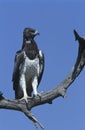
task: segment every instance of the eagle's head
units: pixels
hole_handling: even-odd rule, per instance
[[[39,32],[37,30],[30,28],[25,28],[23,32],[23,38],[28,41],[29,39],[33,39],[36,35],[39,35]]]

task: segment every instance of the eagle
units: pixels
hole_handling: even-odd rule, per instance
[[[40,96],[40,93],[38,93],[37,89],[42,78],[43,73],[44,69],[44,55],[42,51],[38,49],[38,47],[34,39],[35,37],[35,36],[39,35],[39,32],[37,30],[30,28],[25,28],[23,32],[23,42],[22,46],[20,50],[16,52],[14,63],[14,68],[12,76],[13,86],[13,88],[15,92],[15,99],[23,100],[23,99],[27,102],[28,102],[28,98],[32,98],[32,94],[33,92],[34,96]]]

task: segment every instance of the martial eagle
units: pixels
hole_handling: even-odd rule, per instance
[[[39,92],[38,94],[37,89],[41,80],[44,68],[44,55],[42,51],[38,49],[38,47],[34,39],[35,36],[40,34],[39,33],[37,30],[30,28],[25,28],[23,32],[23,44],[21,50],[17,51],[15,57],[14,65],[14,69],[12,78],[13,84],[13,88],[15,92],[15,98],[18,99],[25,99],[26,103],[27,101],[27,99],[32,97],[32,92],[33,92],[35,96],[39,95]]]

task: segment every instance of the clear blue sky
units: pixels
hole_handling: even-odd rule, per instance
[[[40,36],[36,37],[35,39],[40,49],[42,49],[45,55],[45,69],[42,81],[39,88],[39,92],[43,90],[43,91],[47,91],[53,88],[59,84],[66,76],[69,72],[74,64],[76,59],[78,49],[78,45],[74,38],[73,29],[77,30],[81,36],[85,36],[85,0],[62,0],[48,0],[0,0],[0,89],[4,94],[5,97],[12,99],[14,99],[14,92],[13,92],[11,79],[13,70],[15,52],[21,48],[22,42],[22,37],[24,27],[31,27],[36,29],[40,32]],[[67,98],[63,99],[61,97],[53,101],[52,105],[47,104],[32,109],[32,111],[38,119],[44,126],[46,130],[85,130],[85,68],[83,71],[74,83],[70,87],[67,92]],[[0,130],[35,130],[35,128],[31,122],[21,113],[16,111],[6,110],[0,110]]]

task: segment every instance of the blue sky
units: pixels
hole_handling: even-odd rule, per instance
[[[24,27],[31,27],[36,29],[40,32],[40,36],[37,36],[35,39],[40,49],[42,49],[44,53],[45,57],[45,69],[44,73],[43,78],[38,91],[47,91],[57,86],[66,76],[70,71],[75,62],[77,55],[78,45],[74,38],[73,29],[77,30],[81,36],[85,36],[85,0],[63,0],[63,2],[60,0],[0,0],[0,60],[0,80],[1,82],[0,89],[4,94],[5,97],[12,99],[14,99],[14,95],[11,78],[12,76],[14,61],[15,52],[21,48],[22,42],[23,37],[22,36]],[[85,106],[84,102],[85,96],[85,68],[80,75],[67,91],[67,98],[64,99],[60,97],[53,101],[52,105],[47,104],[32,109],[33,113],[44,126],[46,130],[50,130],[54,129],[59,130],[85,130]],[[21,113],[16,111],[6,110],[0,110],[0,130],[13,130],[17,129],[22,130],[35,130],[35,128],[31,122]]]

